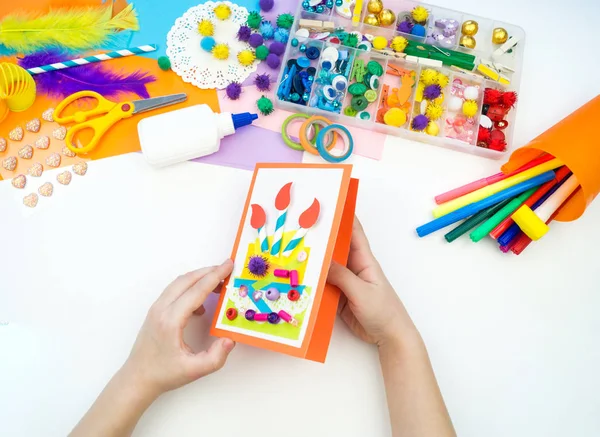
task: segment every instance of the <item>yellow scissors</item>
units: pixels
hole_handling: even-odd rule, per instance
[[[101,95],[92,91],[83,91],[72,94],[61,102],[56,108],[53,114],[54,120],[60,124],[77,123],[68,130],[65,140],[66,146],[73,152],[77,154],[86,154],[95,148],[103,135],[116,123],[135,114],[186,101],[187,95],[183,93],[132,101],[127,101],[118,103],[107,100]],[[66,116],[60,116],[66,107],[80,99],[91,98],[97,100],[97,105],[91,109],[83,111],[79,111],[72,115]],[[86,146],[78,147],[74,142],[76,136],[84,130],[93,130],[93,137]]]

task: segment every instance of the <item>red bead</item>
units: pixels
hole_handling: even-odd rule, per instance
[[[289,291],[287,295],[289,300],[292,301],[297,301],[300,297],[300,295],[298,291],[294,289],[293,289]]]
[[[509,124],[508,121],[504,120],[500,120],[500,121],[495,122],[495,127],[498,129],[503,130],[507,128]]]
[[[234,308],[228,308],[226,312],[226,317],[231,321],[232,321],[237,318],[238,313],[236,309]]]

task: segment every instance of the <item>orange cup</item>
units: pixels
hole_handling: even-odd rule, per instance
[[[513,171],[544,153],[550,154],[564,163],[573,173],[580,183],[580,188],[567,202],[561,209],[555,219],[559,221],[573,221],[580,217],[588,206],[600,192],[600,136],[599,132],[600,112],[600,95],[599,95],[540,135],[525,146],[513,152],[508,162],[502,167],[502,171],[506,173]]]

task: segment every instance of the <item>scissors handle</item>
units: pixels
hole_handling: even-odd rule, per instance
[[[73,94],[67,97],[58,104],[53,114],[53,117],[55,121],[61,124],[74,123],[81,123],[85,121],[89,118],[108,113],[112,109],[118,104],[108,100],[98,93],[91,91],[82,91]],[[78,100],[86,98],[91,98],[97,101],[97,105],[91,109],[77,112],[72,115],[66,116],[62,115],[63,111],[70,105]]]

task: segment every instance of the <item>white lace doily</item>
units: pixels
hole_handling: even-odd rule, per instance
[[[251,48],[247,43],[239,41],[236,36],[240,25],[245,24],[248,16],[248,9],[229,2],[208,2],[191,8],[177,19],[167,36],[167,54],[171,62],[171,69],[185,81],[203,89],[213,88],[222,89],[234,81],[241,83],[253,72],[257,70],[258,60],[248,67],[242,66],[237,59],[238,52]],[[214,38],[217,43],[228,43],[230,50],[229,60],[216,60],[212,54],[201,49],[200,44],[202,37],[198,31],[198,23],[203,19],[210,19],[214,25]],[[228,5],[231,9],[231,15],[227,20],[221,21],[216,18],[213,11],[214,7],[222,3]]]

